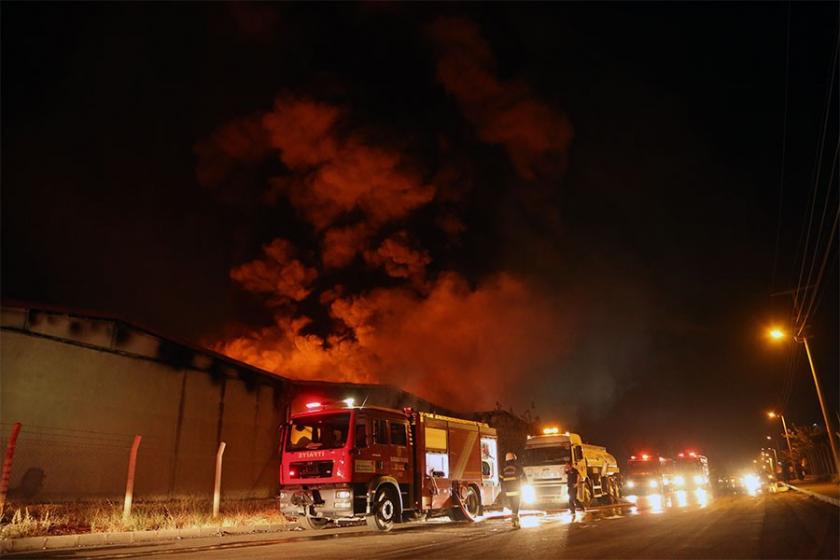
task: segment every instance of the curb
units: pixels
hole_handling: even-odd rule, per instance
[[[790,484],[784,483],[787,487],[798,492],[805,494],[816,499],[833,505],[840,508],[840,500],[814,492]]]
[[[3,539],[0,543],[0,554],[4,554],[47,550],[64,549],[110,545],[132,544],[181,539],[254,533],[281,532],[289,530],[295,525],[276,523],[245,526],[233,526],[229,527],[217,526],[206,527],[147,531],[135,531],[104,533],[92,533],[69,535],[26,537],[11,539]]]

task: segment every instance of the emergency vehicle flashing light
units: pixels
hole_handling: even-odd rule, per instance
[[[308,410],[312,410],[318,408],[319,408],[323,405],[319,402],[310,402],[305,404],[305,406]]]
[[[559,428],[555,427],[549,427],[543,429],[543,434],[546,435],[558,434],[559,432]]]

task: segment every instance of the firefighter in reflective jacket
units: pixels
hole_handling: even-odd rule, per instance
[[[520,466],[516,462],[517,458],[514,452],[507,452],[505,458],[505,465],[502,471],[502,487],[505,493],[505,497],[512,513],[512,520],[514,528],[519,528],[519,511],[521,496],[521,481],[523,476],[523,472]]]

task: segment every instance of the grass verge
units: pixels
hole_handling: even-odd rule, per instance
[[[274,500],[231,501],[222,504],[219,517],[214,519],[211,513],[212,509],[209,501],[185,499],[161,502],[134,502],[130,518],[124,520],[122,514],[122,502],[110,501],[39,504],[7,504],[0,519],[0,539],[25,537],[100,532],[136,531],[210,527],[233,527],[257,524],[274,524],[286,522]]]

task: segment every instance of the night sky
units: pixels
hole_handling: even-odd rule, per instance
[[[822,421],[800,344],[789,369],[791,347],[768,345],[762,333],[770,323],[790,321],[791,295],[770,295],[796,287],[838,29],[837,3],[511,4],[38,4],[6,3],[2,7],[2,298],[106,313],[293,377],[391,383],[459,409],[527,408],[625,456],[643,447],[671,454],[690,446],[708,453],[712,462],[733,467],[747,460],[778,427],[765,420],[764,410],[779,408],[797,425]],[[838,247],[835,243],[808,331],[831,410],[839,410]],[[828,205],[827,237],[837,202],[837,108],[830,112],[815,212]],[[786,51],[790,57],[785,119]],[[828,106],[837,104],[837,75]]]

